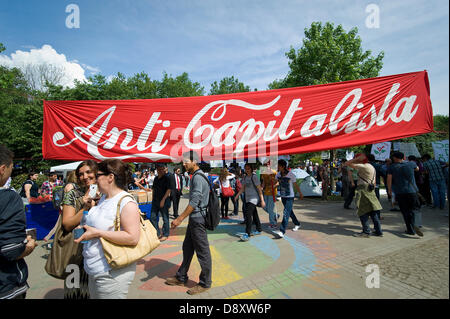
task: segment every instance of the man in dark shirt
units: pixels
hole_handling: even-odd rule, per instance
[[[27,179],[22,186],[22,188],[20,194],[23,200],[26,204],[35,202],[34,203],[38,202],[39,192],[39,188],[36,182],[39,176],[39,174],[35,172],[32,172],[28,174],[28,178]]]
[[[369,154],[368,156],[369,162],[375,169],[376,174],[376,178],[375,193],[378,200],[380,200],[380,178],[382,174],[381,167],[382,165],[376,162],[375,157],[373,154]]]
[[[35,239],[26,235],[26,220],[23,203],[19,195],[14,191],[10,189],[0,189],[0,299],[24,299],[28,288],[27,280],[28,276],[28,268],[24,258],[33,252],[34,249],[37,245]],[[10,176],[13,168],[13,153],[0,144],[0,188],[4,185]]]
[[[416,235],[423,236],[422,232],[415,222],[418,206],[417,190],[415,184],[414,175],[414,171],[417,166],[413,167],[410,162],[408,163],[404,163],[404,154],[400,152],[394,152],[393,157],[393,162],[389,167],[387,173],[387,180],[388,194],[392,196],[392,191],[394,192],[407,228],[406,233],[410,235]]]
[[[185,286],[188,280],[188,272],[194,251],[201,266],[201,271],[198,284],[186,292],[191,295],[206,291],[211,287],[212,281],[212,263],[211,256],[205,223],[204,213],[209,201],[210,186],[207,180],[199,175],[204,174],[198,165],[199,161],[198,155],[195,152],[191,151],[183,154],[183,164],[189,174],[193,174],[190,183],[189,203],[183,212],[179,217],[172,221],[172,227],[173,229],[179,226],[185,218],[189,216],[189,220],[183,245],[183,261],[175,276],[167,279],[165,283],[172,286]]]
[[[183,178],[181,174],[180,173],[180,168],[176,168],[175,170],[174,168],[174,173],[170,175],[171,179],[171,188],[172,186],[171,194],[171,198],[173,206],[173,212],[174,218],[178,218],[178,209],[183,187]]]
[[[155,179],[153,185],[153,193],[151,213],[151,221],[157,232],[160,241],[165,241],[169,236],[170,229],[169,218],[170,195],[171,193],[171,182],[169,177],[166,172],[166,164],[162,163],[157,163],[157,171],[158,175]],[[163,219],[163,233],[161,236],[161,231],[158,224],[158,216],[160,212]]]

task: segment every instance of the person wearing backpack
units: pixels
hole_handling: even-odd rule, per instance
[[[39,188],[36,182],[39,176],[40,175],[36,172],[33,171],[28,174],[27,179],[23,184],[20,192],[20,196],[21,196],[24,203],[24,204],[35,203],[39,203],[40,201],[38,198],[40,194],[39,193]]]
[[[180,225],[185,218],[189,216],[188,224],[182,248],[183,250],[183,261],[175,276],[167,279],[165,283],[171,286],[186,286],[188,279],[188,271],[195,251],[201,268],[201,272],[199,278],[199,283],[195,286],[187,291],[188,294],[193,295],[201,293],[211,288],[212,281],[212,263],[210,250],[207,236],[206,219],[204,213],[210,201],[210,192],[215,196],[209,183],[203,172],[198,165],[199,161],[198,155],[194,151],[190,151],[183,154],[183,164],[185,168],[192,176],[189,187],[189,203],[181,215],[171,222],[171,228],[174,229]]]

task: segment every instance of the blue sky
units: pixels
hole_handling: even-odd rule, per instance
[[[299,48],[306,28],[314,21],[331,22],[342,25],[347,31],[357,26],[364,50],[371,50],[374,55],[385,51],[384,65],[380,75],[389,75],[424,70],[428,70],[431,87],[431,98],[435,114],[448,114],[449,92],[449,5],[447,0],[423,0],[369,1],[354,0],[326,1],[261,0],[255,1],[237,0],[168,0],[164,1],[150,0],[121,1],[117,0],[89,1],[74,0],[70,1],[16,1],[0,0],[0,41],[8,48],[0,57],[0,64],[13,65],[28,59],[36,63],[41,59],[53,59],[70,66],[65,69],[75,78],[85,78],[96,73],[112,76],[120,72],[129,77],[144,70],[152,79],[161,79],[163,72],[176,76],[187,71],[190,79],[198,82],[209,92],[211,83],[227,76],[234,76],[253,89],[264,90],[273,80],[283,78],[288,72],[288,61],[284,54],[290,47]],[[70,4],[77,4],[80,10],[80,29],[70,29],[66,27],[66,7]],[[380,28],[368,28],[365,21],[369,15],[366,11],[367,6],[373,3],[379,7]]]

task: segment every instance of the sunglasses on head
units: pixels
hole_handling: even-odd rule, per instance
[[[103,176],[108,176],[109,174],[113,174],[114,176],[114,173],[98,173],[97,172],[96,177]]]

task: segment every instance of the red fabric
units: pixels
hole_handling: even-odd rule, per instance
[[[76,160],[118,158],[127,161],[149,162],[154,161],[179,161],[183,151],[196,150],[204,161],[274,155],[283,155],[341,148],[387,141],[427,133],[433,131],[433,122],[427,71],[375,78],[305,87],[211,96],[140,100],[68,101],[44,101],[43,155],[45,159]]]

